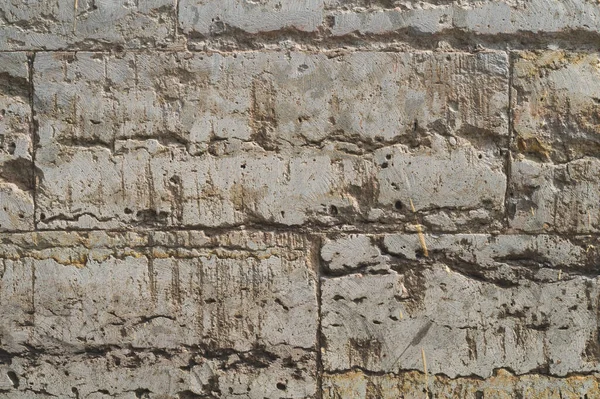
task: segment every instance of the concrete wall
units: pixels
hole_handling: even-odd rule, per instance
[[[0,398],[154,399],[235,398],[524,398],[600,398],[600,52],[600,4],[595,0],[403,0],[4,0],[0,6]]]

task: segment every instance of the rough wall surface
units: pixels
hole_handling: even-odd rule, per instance
[[[600,398],[600,4],[595,0],[108,0],[4,0],[0,5],[0,398],[150,399],[239,398],[369,398]]]

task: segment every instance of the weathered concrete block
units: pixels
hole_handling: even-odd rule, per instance
[[[118,57],[101,54],[40,54],[36,60],[35,76],[40,132],[37,160],[43,175],[38,193],[38,216],[42,227],[120,227],[128,223],[216,226],[271,222],[292,225],[314,222],[325,224],[362,221],[413,222],[411,200],[416,211],[428,214],[446,211],[462,226],[476,220],[474,229],[499,223],[503,211],[506,180],[501,152],[507,145],[508,64],[505,53],[455,54],[419,53],[415,54],[357,53],[334,59],[312,54],[248,53],[237,57],[182,53],[154,55],[128,54]],[[84,106],[83,99],[94,105]]]
[[[138,1],[134,0],[110,1],[82,0],[35,0],[24,3],[20,1],[9,0],[0,3],[0,50],[46,50],[69,49],[90,49],[119,46],[127,48],[135,48],[164,46],[174,40],[176,22],[175,2],[171,0],[154,0]]]
[[[90,233],[86,234],[45,232],[3,235],[0,251],[3,272],[0,287],[0,315],[3,321],[0,331],[1,350],[13,354],[22,354],[37,348],[47,354],[58,354],[100,351],[104,348],[142,348],[160,350],[174,350],[184,348],[200,348],[206,351],[241,353],[260,348],[268,353],[273,348],[300,348],[314,352],[317,323],[316,283],[310,243],[297,235],[240,232],[217,236],[209,236],[194,232],[131,234]]]
[[[556,231],[566,233],[598,232],[600,203],[596,187],[600,181],[599,177],[597,157],[600,144],[598,137],[600,126],[597,109],[600,96],[600,74],[598,54],[553,51],[536,53],[520,52],[515,55],[513,88],[514,126],[515,137],[513,146],[515,154],[512,168],[509,215],[512,228],[528,231]]]
[[[542,162],[566,163],[587,156],[597,156],[600,145],[600,123],[597,116],[597,109],[600,96],[600,55],[595,53],[552,51],[542,52],[514,52],[513,81],[512,87],[513,95],[515,142],[516,150],[525,157]]]
[[[509,204],[508,211],[511,228],[527,231],[554,231],[564,233],[586,233],[599,231],[600,225],[600,195],[597,189],[600,179],[600,162],[594,158],[583,158],[563,164],[542,163],[518,158],[512,163],[511,184],[509,190]]]
[[[510,1],[483,1],[479,2],[435,1],[427,2],[405,1],[355,1],[339,0],[265,1],[257,2],[240,0],[216,1],[183,0],[179,7],[179,21],[181,29],[192,41],[228,35],[252,35],[276,31],[291,30],[335,37],[353,34],[364,35],[382,35],[398,32],[416,32],[422,34],[439,34],[453,30],[481,35],[495,35],[500,34],[515,35],[548,33],[553,35],[579,31],[594,33],[600,29],[600,11],[594,2],[584,0],[551,2],[547,0],[530,0],[525,3]]]
[[[425,237],[429,258],[415,257],[416,248],[423,246],[417,235],[389,235],[371,238],[390,259],[387,268],[367,266],[362,272],[324,278],[322,282],[322,321],[325,371],[338,372],[358,367],[367,371],[396,373],[405,370],[424,370],[422,351],[425,351],[427,370],[433,374],[443,374],[451,378],[474,375],[488,379],[497,368],[507,368],[518,374],[537,372],[559,376],[577,372],[591,372],[600,370],[600,357],[598,349],[598,278],[585,276],[597,265],[598,254],[592,242],[572,242],[554,237],[542,236],[537,237],[469,235]]]
[[[388,144],[401,143],[416,147],[426,141],[431,133],[464,137],[480,148],[506,145],[508,130],[507,106],[508,96],[508,60],[505,52],[473,53],[395,53],[357,52],[330,59],[325,54],[256,52],[231,56],[189,53],[127,54],[81,53],[42,53],[36,59],[34,78],[37,90],[36,110],[40,113],[40,138],[42,146],[53,140],[61,144],[114,146],[114,140],[154,138],[165,143],[171,142],[197,146],[190,151],[197,154],[217,141],[237,139],[246,142],[253,141],[266,149],[279,149],[292,146],[338,142],[359,153]]]
[[[600,11],[595,3],[586,0],[566,1],[530,0],[525,3],[510,1],[453,2],[449,1],[440,2],[362,1],[325,0],[331,20],[330,27],[332,35],[345,35],[354,33],[365,34],[385,34],[397,31],[413,31],[430,34],[453,30],[475,33],[481,35],[539,33],[567,33],[577,30],[595,32],[600,28]]]
[[[30,100],[31,90],[29,75],[28,61],[26,53],[0,53],[0,231],[7,230],[25,230],[33,228],[33,204],[34,170],[32,159],[32,120]]]
[[[235,0],[181,0],[179,6],[179,23],[183,33],[195,35],[210,36],[239,31],[250,33],[267,32],[279,30],[290,29],[307,32],[314,32],[323,24],[323,0],[270,0],[255,2],[255,1]]]
[[[514,375],[503,369],[494,372],[493,376],[485,380],[469,377],[450,379],[444,376],[425,375],[418,372],[404,372],[397,375],[388,374],[380,375],[369,375],[352,371],[341,374],[325,375],[323,382],[323,398],[332,399],[345,398],[372,399],[421,398],[428,394],[435,398],[444,399],[452,399],[456,398],[473,399],[487,398],[494,399],[509,399],[517,397],[536,399],[578,399],[584,397],[591,399],[599,397],[600,387],[600,375],[596,374],[580,376],[578,375],[561,378],[551,376],[530,374],[519,376]]]

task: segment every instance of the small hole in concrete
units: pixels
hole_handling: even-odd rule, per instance
[[[147,389],[143,388],[139,388],[134,391],[135,393],[136,398],[148,398],[151,391]]]
[[[398,200],[398,201],[395,202],[394,206],[396,210],[400,210],[404,207],[403,206],[402,202]]]
[[[19,386],[19,379],[17,375],[14,371],[9,371],[8,370],[7,375],[13,385],[14,388],[18,388]]]
[[[381,164],[381,168],[385,169],[386,168],[389,166],[388,162],[384,162]]]
[[[338,209],[335,205],[331,205],[329,210],[331,215],[338,215]]]
[[[281,383],[277,383],[276,385],[279,390],[286,390],[287,388],[286,384],[279,382]]]

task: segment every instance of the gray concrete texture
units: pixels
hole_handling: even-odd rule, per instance
[[[316,399],[377,398],[600,398],[600,161],[600,4],[595,0],[444,1],[348,0],[8,0],[0,4],[0,399],[49,397],[83,399],[311,398]]]

